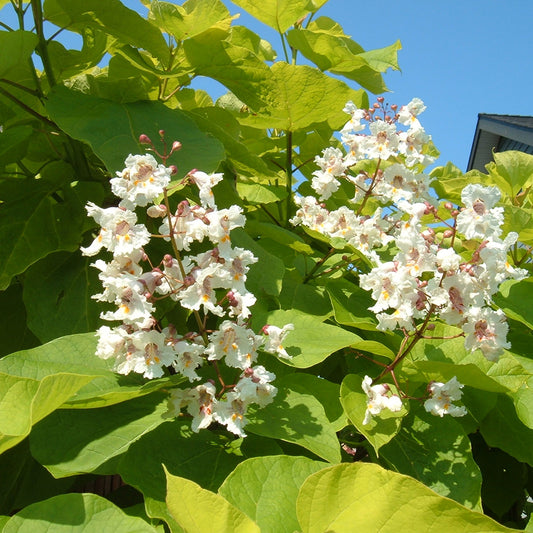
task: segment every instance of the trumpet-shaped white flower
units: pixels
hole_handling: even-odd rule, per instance
[[[269,353],[275,354],[276,352],[279,357],[287,359],[291,359],[293,357],[288,354],[283,346],[283,342],[290,331],[294,330],[294,324],[288,324],[281,328],[271,325],[264,326],[262,330],[266,337],[264,340],[265,341],[264,350]]]
[[[123,171],[117,173],[117,177],[110,180],[112,190],[115,195],[121,199],[120,206],[129,209],[133,209],[137,206],[145,206],[151,201],[163,194],[163,190],[170,182],[172,172],[170,168],[166,168],[164,165],[158,164],[154,157],[150,154],[140,155],[132,155],[130,154],[125,161],[126,167]]]
[[[485,187],[479,184],[469,184],[463,190],[461,194],[461,198],[465,208],[461,211],[457,217],[457,230],[464,234],[467,239],[474,239],[478,238],[483,239],[500,236],[503,222],[503,207],[493,207],[500,200],[501,194],[498,188],[493,186],[489,187]]]
[[[435,382],[430,383],[428,387],[430,398],[424,402],[424,406],[426,411],[438,416],[443,417],[446,413],[453,417],[460,417],[467,414],[465,406],[455,406],[453,402],[461,399],[463,386],[455,376],[446,383]]]
[[[214,195],[211,189],[224,178],[222,173],[205,174],[207,173],[197,170],[195,170],[189,174],[193,182],[198,186],[200,199],[203,206],[212,208],[215,207]]]
[[[487,307],[481,308],[475,307],[469,310],[466,323],[462,327],[466,335],[465,342],[465,347],[470,350],[480,349],[487,360],[497,361],[504,350],[510,348],[510,343],[505,340],[509,329],[503,311],[499,310],[493,310]]]
[[[402,407],[402,402],[399,396],[393,394],[389,396],[390,390],[388,384],[380,384],[372,385],[372,380],[369,376],[365,376],[362,383],[362,388],[368,398],[367,403],[367,407],[362,425],[367,425],[373,416],[380,414],[383,409],[387,409],[393,412],[399,412]]]
[[[85,248],[80,248],[83,254],[89,256],[96,255],[103,247],[116,255],[127,256],[136,254],[150,239],[150,234],[144,225],[140,224],[136,224],[137,220],[136,214],[125,209],[113,207],[105,209],[100,208],[91,202],[88,202],[86,209],[88,213],[101,227],[99,234],[90,246]]]

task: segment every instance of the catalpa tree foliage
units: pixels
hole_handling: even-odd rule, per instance
[[[0,3],[0,235],[0,305],[3,313],[0,367],[0,526],[4,532],[33,531],[202,532],[507,531],[528,529],[533,489],[532,340],[533,157],[519,152],[497,153],[484,172],[463,173],[450,163],[427,171],[439,155],[423,125],[423,94],[401,103],[385,97],[384,72],[397,68],[398,42],[367,52],[333,20],[320,15],[321,0],[239,0],[234,14],[219,0],[188,0],[181,5],[154,0],[137,13],[116,0],[14,0]],[[244,10],[280,34],[279,49],[239,23],[238,10]],[[197,85],[199,76],[218,81],[228,91],[215,101]],[[69,50],[65,36],[74,33],[81,45]]]

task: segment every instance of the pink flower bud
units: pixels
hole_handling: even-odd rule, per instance
[[[171,170],[171,174],[174,175],[178,172],[178,169],[176,165],[170,165],[168,168]]]
[[[146,135],[145,134],[141,134],[139,137],[139,143],[142,144],[150,144],[151,146],[152,142],[151,139]]]
[[[172,153],[175,151],[180,150],[182,146],[182,143],[178,141],[174,141],[172,145],[171,152]]]

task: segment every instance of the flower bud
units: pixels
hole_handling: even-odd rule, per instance
[[[163,263],[166,268],[168,268],[172,267],[173,263],[173,259],[172,255],[168,254],[165,254],[164,258],[163,256]]]
[[[383,96],[379,96],[378,98],[377,96],[377,100],[379,103],[383,103],[385,99],[384,98]]]
[[[171,170],[171,174],[174,175],[178,172],[178,169],[176,165],[170,165],[168,168]]]
[[[165,134],[165,131],[162,129],[160,129],[158,133],[159,133],[160,137],[163,138]]]
[[[172,153],[175,151],[180,150],[182,146],[182,143],[178,141],[174,141],[172,145],[171,152]]]
[[[449,229],[443,232],[443,237],[444,239],[451,238],[453,235],[453,230]]]
[[[151,146],[152,142],[151,139],[146,135],[145,134],[141,134],[139,137],[139,143],[142,144],[150,144]]]

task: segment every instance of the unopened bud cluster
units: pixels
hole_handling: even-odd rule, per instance
[[[177,416],[183,408],[192,418],[192,430],[197,431],[215,421],[225,425],[233,433],[242,436],[247,406],[252,403],[263,406],[271,402],[277,391],[271,383],[276,376],[256,363],[260,351],[290,358],[281,343],[292,327],[265,326],[260,334],[255,334],[248,326],[252,306],[257,299],[245,287],[249,266],[258,261],[249,250],[232,246],[230,232],[245,225],[245,217],[241,208],[234,205],[226,209],[217,209],[212,189],[222,178],[222,174],[208,174],[194,169],[185,177],[188,184],[198,187],[199,205],[183,199],[171,213],[166,193],[176,167],[165,167],[149,155],[128,155],[125,169],[111,180],[112,191],[120,200],[118,207],[101,208],[89,202],[87,212],[101,227],[92,244],[81,250],[86,256],[96,255],[102,248],[113,254],[110,261],[97,260],[93,265],[100,270],[99,277],[105,290],[92,298],[113,304],[115,309],[101,313],[101,319],[121,323],[112,327],[102,325],[97,332],[98,340],[96,355],[105,359],[114,359],[116,371],[121,374],[138,373],[147,378],[158,378],[169,372],[180,374],[192,382],[201,381],[201,371],[207,364],[215,369],[220,387],[211,379],[195,387],[176,389],[171,393],[168,416]],[[197,331],[189,331],[186,325],[162,324],[157,314],[156,301],[169,297],[197,317]],[[144,251],[152,236],[144,224],[139,223],[135,211],[139,207],[145,208],[149,217],[161,219],[158,236],[169,242],[169,252],[159,261],[151,261]],[[208,317],[216,318],[217,329],[206,329]],[[226,383],[221,375],[235,375],[231,383]],[[181,144],[174,142],[171,151],[179,150]],[[203,249],[201,253],[189,253],[194,242],[196,251]],[[164,195],[165,204],[153,203]],[[146,136],[141,136],[141,142],[152,144]]]

